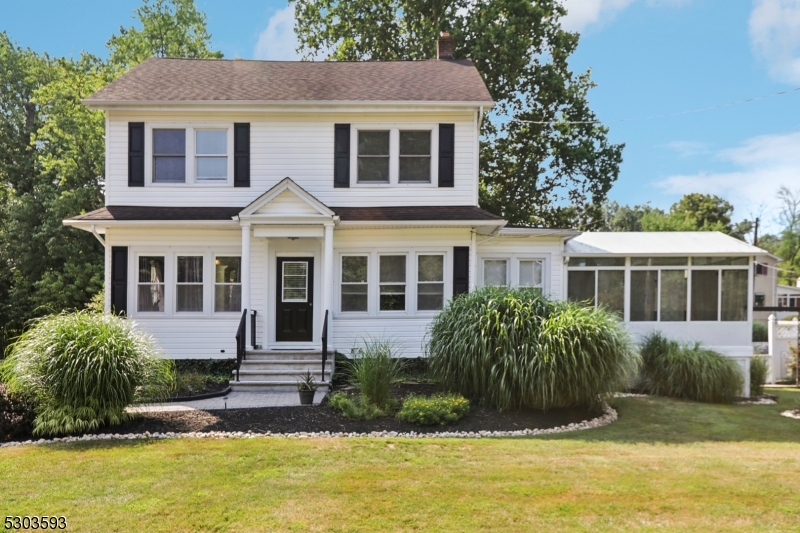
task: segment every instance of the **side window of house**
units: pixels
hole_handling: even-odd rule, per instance
[[[342,256],[341,281],[341,312],[368,312],[368,256]]]
[[[195,130],[196,140],[195,144],[196,178],[199,181],[210,181],[219,180],[224,181],[228,179],[228,167],[227,130]]]
[[[203,256],[177,256],[176,312],[203,312]]]
[[[543,288],[543,260],[519,260],[519,286],[537,288],[541,291]]]
[[[140,256],[138,263],[137,296],[137,312],[164,312],[164,270],[165,260],[164,256]]]
[[[487,259],[483,261],[483,280],[485,286],[495,286],[504,287],[508,286],[508,261],[504,259]]]
[[[417,310],[424,311],[435,310],[439,310],[443,308],[444,295],[444,255],[418,255],[417,281]]]
[[[359,130],[358,136],[357,182],[362,183],[389,183],[390,173],[390,131],[373,131]]]
[[[431,131],[420,130],[422,131],[400,131],[399,144],[399,182],[421,183],[430,183],[431,179]]]
[[[233,256],[220,256],[215,258],[215,283],[214,294],[215,304],[214,308],[215,312],[239,312],[241,309],[241,258]]]
[[[379,294],[379,309],[382,311],[404,311],[406,308],[405,302],[406,288],[406,255],[380,255],[379,278],[380,289]]]
[[[182,129],[153,129],[153,182],[160,183],[184,183],[186,179],[186,131]]]

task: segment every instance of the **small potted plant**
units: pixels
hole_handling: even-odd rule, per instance
[[[318,386],[313,375],[307,369],[305,375],[301,375],[297,381],[297,388],[299,393],[301,405],[309,405],[313,404],[314,396]]]

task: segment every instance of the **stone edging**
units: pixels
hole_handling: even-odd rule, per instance
[[[800,410],[788,410],[780,413],[782,416],[786,417],[800,420]]]
[[[613,408],[606,406],[605,414],[594,419],[549,429],[530,429],[510,431],[485,431],[469,432],[449,431],[429,433],[385,431],[365,433],[345,432],[321,432],[267,433],[237,432],[200,432],[178,433],[180,432],[121,434],[97,434],[49,439],[30,440],[22,442],[11,442],[0,444],[0,448],[30,445],[95,441],[180,438],[252,438],[267,437],[290,438],[412,438],[420,439],[429,438],[469,438],[514,437],[548,435],[602,427],[615,422],[618,418],[618,414]]]

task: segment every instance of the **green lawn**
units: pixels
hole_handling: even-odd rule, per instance
[[[0,449],[0,515],[66,515],[73,531],[578,531],[800,531],[800,421],[778,416],[779,411],[800,405],[800,390],[783,390],[779,406],[712,406],[664,399],[634,398],[614,400],[621,419],[605,428],[543,438],[466,440],[326,439],[183,440],[89,443]]]

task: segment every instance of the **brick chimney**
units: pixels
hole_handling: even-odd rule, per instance
[[[437,41],[437,59],[442,60],[450,60],[454,59],[453,55],[454,51],[454,44],[453,39],[448,32],[442,32]]]

